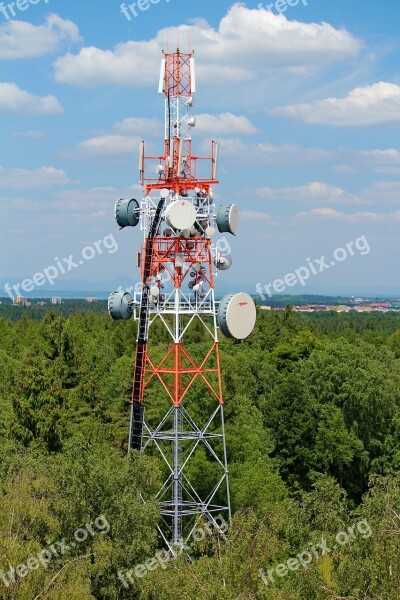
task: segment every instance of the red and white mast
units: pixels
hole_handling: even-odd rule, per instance
[[[134,313],[138,326],[138,331],[133,388],[129,448],[144,451],[154,448],[159,452],[167,468],[166,478],[157,496],[163,521],[160,531],[167,544],[176,543],[191,535],[196,515],[201,514],[218,529],[217,515],[225,510],[230,518],[229,486],[218,337],[218,327],[229,337],[242,340],[250,334],[255,324],[255,307],[251,297],[244,293],[227,295],[220,303],[216,303],[214,283],[217,272],[229,268],[232,262],[230,254],[220,254],[218,241],[214,242],[216,232],[235,234],[238,224],[238,213],[236,205],[223,205],[216,210],[213,199],[213,188],[217,183],[219,144],[212,141],[210,157],[193,155],[191,134],[196,122],[192,112],[196,88],[194,55],[181,53],[178,48],[175,53],[163,53],[159,90],[165,97],[165,129],[163,153],[157,156],[146,156],[144,141],[140,146],[139,172],[145,195],[140,204],[135,200],[119,200],[116,206],[116,218],[120,227],[140,225],[145,235],[139,261],[142,278],[142,291],[133,298],[130,294],[118,292],[110,295],[109,310],[114,319],[127,319]],[[188,466],[199,451],[217,464],[219,471],[205,497],[198,493],[195,483],[190,480]],[[153,347],[148,337],[156,321],[161,323],[169,340],[167,351],[160,357],[159,345]],[[202,341],[194,347],[187,334],[194,322],[201,323]],[[159,407],[161,402],[165,404],[165,415],[159,424],[150,419],[152,405]],[[149,418],[144,418],[144,407],[148,407]]]

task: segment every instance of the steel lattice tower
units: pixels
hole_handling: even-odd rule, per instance
[[[165,132],[163,153],[158,156],[145,156],[144,141],[140,147],[139,171],[144,196],[141,202],[121,200],[116,204],[116,218],[121,227],[140,224],[145,236],[138,260],[141,269],[142,291],[133,298],[128,293],[115,293],[110,296],[109,311],[114,318],[128,318],[134,313],[138,329],[129,438],[129,448],[141,451],[156,451],[161,456],[166,469],[165,480],[157,495],[162,519],[159,531],[168,545],[188,538],[195,525],[196,516],[201,515],[219,529],[215,516],[223,512],[229,520],[231,516],[222,388],[218,338],[218,325],[228,337],[244,338],[251,332],[232,334],[232,310],[251,311],[250,322],[256,315],[251,298],[244,294],[229,296],[219,313],[214,290],[216,272],[230,267],[230,256],[222,256],[212,239],[217,225],[220,232],[235,233],[237,222],[237,210],[235,205],[220,207],[218,214],[213,204],[213,186],[217,185],[218,143],[211,142],[211,157],[193,156],[191,133],[196,121],[191,114],[196,89],[193,53],[184,54],[178,50],[174,53],[163,53],[159,90],[165,97]],[[200,451],[203,464],[210,465],[210,475],[196,490],[191,478],[191,463]],[[153,353],[149,335],[156,322],[160,323],[169,341],[162,356]],[[164,417],[158,424],[151,417],[152,405],[167,401]],[[195,330],[202,340],[195,347],[187,340],[195,322],[201,326]],[[248,329],[248,315],[244,313],[239,328]],[[148,176],[149,166],[154,175]]]

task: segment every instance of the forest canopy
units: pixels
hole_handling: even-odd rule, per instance
[[[127,453],[129,411],[136,333],[135,322],[113,323],[102,307],[92,311],[69,310],[64,314],[50,310],[29,319],[26,312],[13,319],[14,307],[2,306],[0,314],[0,459],[1,463],[0,544],[0,588],[2,599],[121,599],[166,600],[177,597],[193,600],[364,598],[396,600],[400,595],[400,316],[393,314],[295,315],[289,307],[283,313],[259,311],[255,332],[243,343],[220,340],[233,519],[224,541],[211,534],[194,546],[190,559],[182,555],[126,585],[120,575],[151,559],[163,546],[157,535],[158,509],[154,496],[163,468],[156,456]],[[209,461],[205,454],[194,460],[190,474],[201,488]],[[155,352],[165,349],[165,333],[156,325],[152,333]],[[188,338],[194,354],[203,340],[201,327],[193,327]],[[145,408],[155,417],[161,417],[161,405],[155,399]],[[40,554],[44,561],[26,563]],[[62,553],[61,540],[70,548]]]

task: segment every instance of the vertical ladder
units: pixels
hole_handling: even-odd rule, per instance
[[[142,294],[139,317],[138,332],[133,384],[131,422],[129,438],[129,449],[141,450],[142,442],[144,410],[143,399],[143,388],[148,335],[149,308],[150,300],[150,286],[148,281],[150,277],[153,259],[154,240],[160,227],[165,199],[161,199],[158,204],[146,243],[145,254],[145,259]]]

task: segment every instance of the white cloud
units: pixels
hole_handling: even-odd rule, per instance
[[[316,211],[327,211],[325,215],[333,217],[338,214],[336,210],[326,206],[331,205],[343,204],[348,205],[356,204],[384,206],[385,205],[398,204],[400,195],[400,182],[394,182],[378,181],[358,193],[352,193],[344,189],[321,182],[312,182],[302,186],[272,189],[268,187],[261,188],[257,190],[257,194],[262,198],[273,201],[292,201],[297,203],[310,204],[324,204],[325,208],[321,209],[318,208],[313,211],[305,213],[315,215],[320,214]]]
[[[361,197],[369,204],[387,205],[394,204],[398,205],[400,197],[400,183],[396,181],[396,182],[381,181],[375,183],[361,193]]]
[[[160,30],[154,39],[146,41],[131,41],[119,44],[112,50],[104,50],[93,46],[82,48],[77,55],[69,53],[55,61],[55,74],[57,81],[80,86],[91,86],[107,84],[120,84],[138,86],[155,86],[162,52],[167,37],[174,40],[178,34],[181,39],[191,39],[191,43],[201,60],[198,65],[198,77],[201,83],[224,84],[229,81],[243,84],[259,80],[267,73],[297,72],[302,74],[339,61],[356,57],[361,48],[361,42],[343,29],[337,29],[326,23],[304,23],[289,20],[283,15],[276,15],[264,9],[250,9],[237,2],[222,19],[217,30],[203,20],[192,21],[192,24]]]
[[[208,135],[208,134],[216,136],[223,135],[250,135],[258,133],[260,132],[251,122],[248,118],[242,115],[236,115],[228,112],[215,115],[205,114],[200,114],[196,116],[196,131],[203,135]]]
[[[13,83],[0,83],[0,113],[23,114],[53,114],[62,113],[63,110],[56,97],[50,95],[46,96],[37,96],[19,88],[17,84]]]
[[[157,137],[160,141],[164,136],[164,123],[157,119],[138,117],[131,117],[114,124],[111,133],[106,133],[83,141],[78,144],[73,152],[67,152],[68,156],[74,155],[79,157],[88,158],[117,157],[137,152],[139,147],[139,141],[146,136]],[[219,115],[197,115],[196,120],[198,133],[204,135],[208,133],[216,135],[234,131],[244,134],[250,134],[258,131],[246,117],[234,115],[230,113],[224,113]],[[149,152],[153,144],[146,144],[146,151]],[[211,150],[207,141],[207,154]]]
[[[95,158],[114,157],[118,157],[129,154],[133,152],[137,153],[141,138],[133,136],[128,136],[116,134],[106,134],[90,138],[78,144],[74,153],[76,157]]]
[[[385,150],[377,150],[363,151],[359,152],[360,161],[367,167],[379,173],[400,173],[400,151],[393,149],[389,149]]]
[[[117,158],[138,153],[139,143],[146,135],[151,137],[156,136],[163,138],[164,134],[163,124],[160,120],[147,118],[135,117],[127,118],[119,122],[114,123],[111,133],[105,133],[88,139],[81,142],[72,150],[68,150],[63,153],[67,158],[84,158],[91,159],[111,157],[112,158]],[[151,144],[147,144],[147,151],[152,147]]]
[[[115,123],[113,129],[118,133],[126,135],[130,134],[142,136],[146,135],[153,136],[164,136],[164,124],[161,120],[146,118],[133,117],[131,118],[127,118],[122,121]]]
[[[363,127],[394,123],[400,123],[400,85],[384,82],[380,82],[369,86],[356,88],[343,98],[333,97],[308,103],[296,104],[274,109],[272,113],[285,116],[311,124],[321,124],[339,127]]]
[[[16,168],[6,168],[0,166],[0,187],[13,189],[44,188],[51,187],[57,185],[64,185],[70,183],[70,181],[65,171],[51,167],[43,167],[31,170]]]
[[[29,130],[27,131],[13,131],[13,135],[17,137],[24,137],[28,138],[37,139],[46,137],[46,133],[42,131],[37,130]]]
[[[96,210],[107,211],[109,218],[112,213],[116,200],[120,198],[126,198],[141,197],[142,191],[140,185],[136,185],[128,188],[118,189],[111,186],[107,186],[85,189],[76,189],[62,190],[56,193],[53,201],[51,202],[52,206],[61,208],[64,210],[75,210],[79,212]]]
[[[333,220],[354,223],[373,223],[377,222],[388,223],[395,221],[400,220],[400,211],[389,213],[363,212],[348,214],[343,213],[330,208],[317,208],[309,211],[300,212],[295,218],[299,219],[310,218],[315,218]]]
[[[254,211],[240,211],[240,218],[244,220],[268,221],[272,220],[271,219],[270,215],[264,212]]]
[[[317,147],[306,148],[293,144],[274,145],[267,142],[251,143],[247,143],[238,138],[224,138],[220,139],[221,147],[221,155],[225,158],[237,162],[249,164],[268,164],[284,166],[288,164],[318,164],[322,162],[326,162],[337,157],[334,152],[325,150]],[[201,144],[201,147],[204,152],[209,151],[209,146],[208,142]]]
[[[51,220],[56,222],[63,218],[67,218],[69,223],[73,221],[78,224],[82,224],[82,218],[93,222],[113,223],[113,213],[116,200],[120,198],[140,198],[142,193],[141,186],[136,185],[122,188],[117,188],[110,186],[105,186],[93,188],[85,188],[63,189],[55,192],[47,193],[44,200],[37,194],[32,198],[25,197],[11,196],[4,198],[7,206],[20,213],[35,215],[37,223],[39,218],[45,221]]]
[[[333,172],[344,174],[351,174],[366,170],[378,173],[400,173],[400,151],[393,148],[384,150],[380,149],[376,149],[360,151],[356,151],[351,149],[341,149],[338,153],[337,157],[341,162],[333,167]]]
[[[251,122],[248,118],[242,115],[236,115],[228,112],[214,115],[208,114],[195,114],[196,124],[195,133],[202,135],[250,135],[260,132]],[[164,136],[164,122],[158,119],[153,119],[141,117],[132,117],[123,120],[114,124],[113,129],[118,133],[125,134],[156,136]]]
[[[347,204],[356,204],[362,202],[359,197],[344,190],[338,187],[319,182],[311,182],[303,186],[274,189],[268,187],[257,189],[258,195],[269,200],[286,200],[298,202],[315,203],[328,202],[336,204],[340,203]]]
[[[72,21],[63,19],[56,14],[52,14],[47,16],[44,24],[36,26],[24,21],[11,20],[0,26],[0,59],[16,59],[36,57],[52,53],[59,49],[63,43],[76,43],[80,41],[79,31],[77,27]]]

